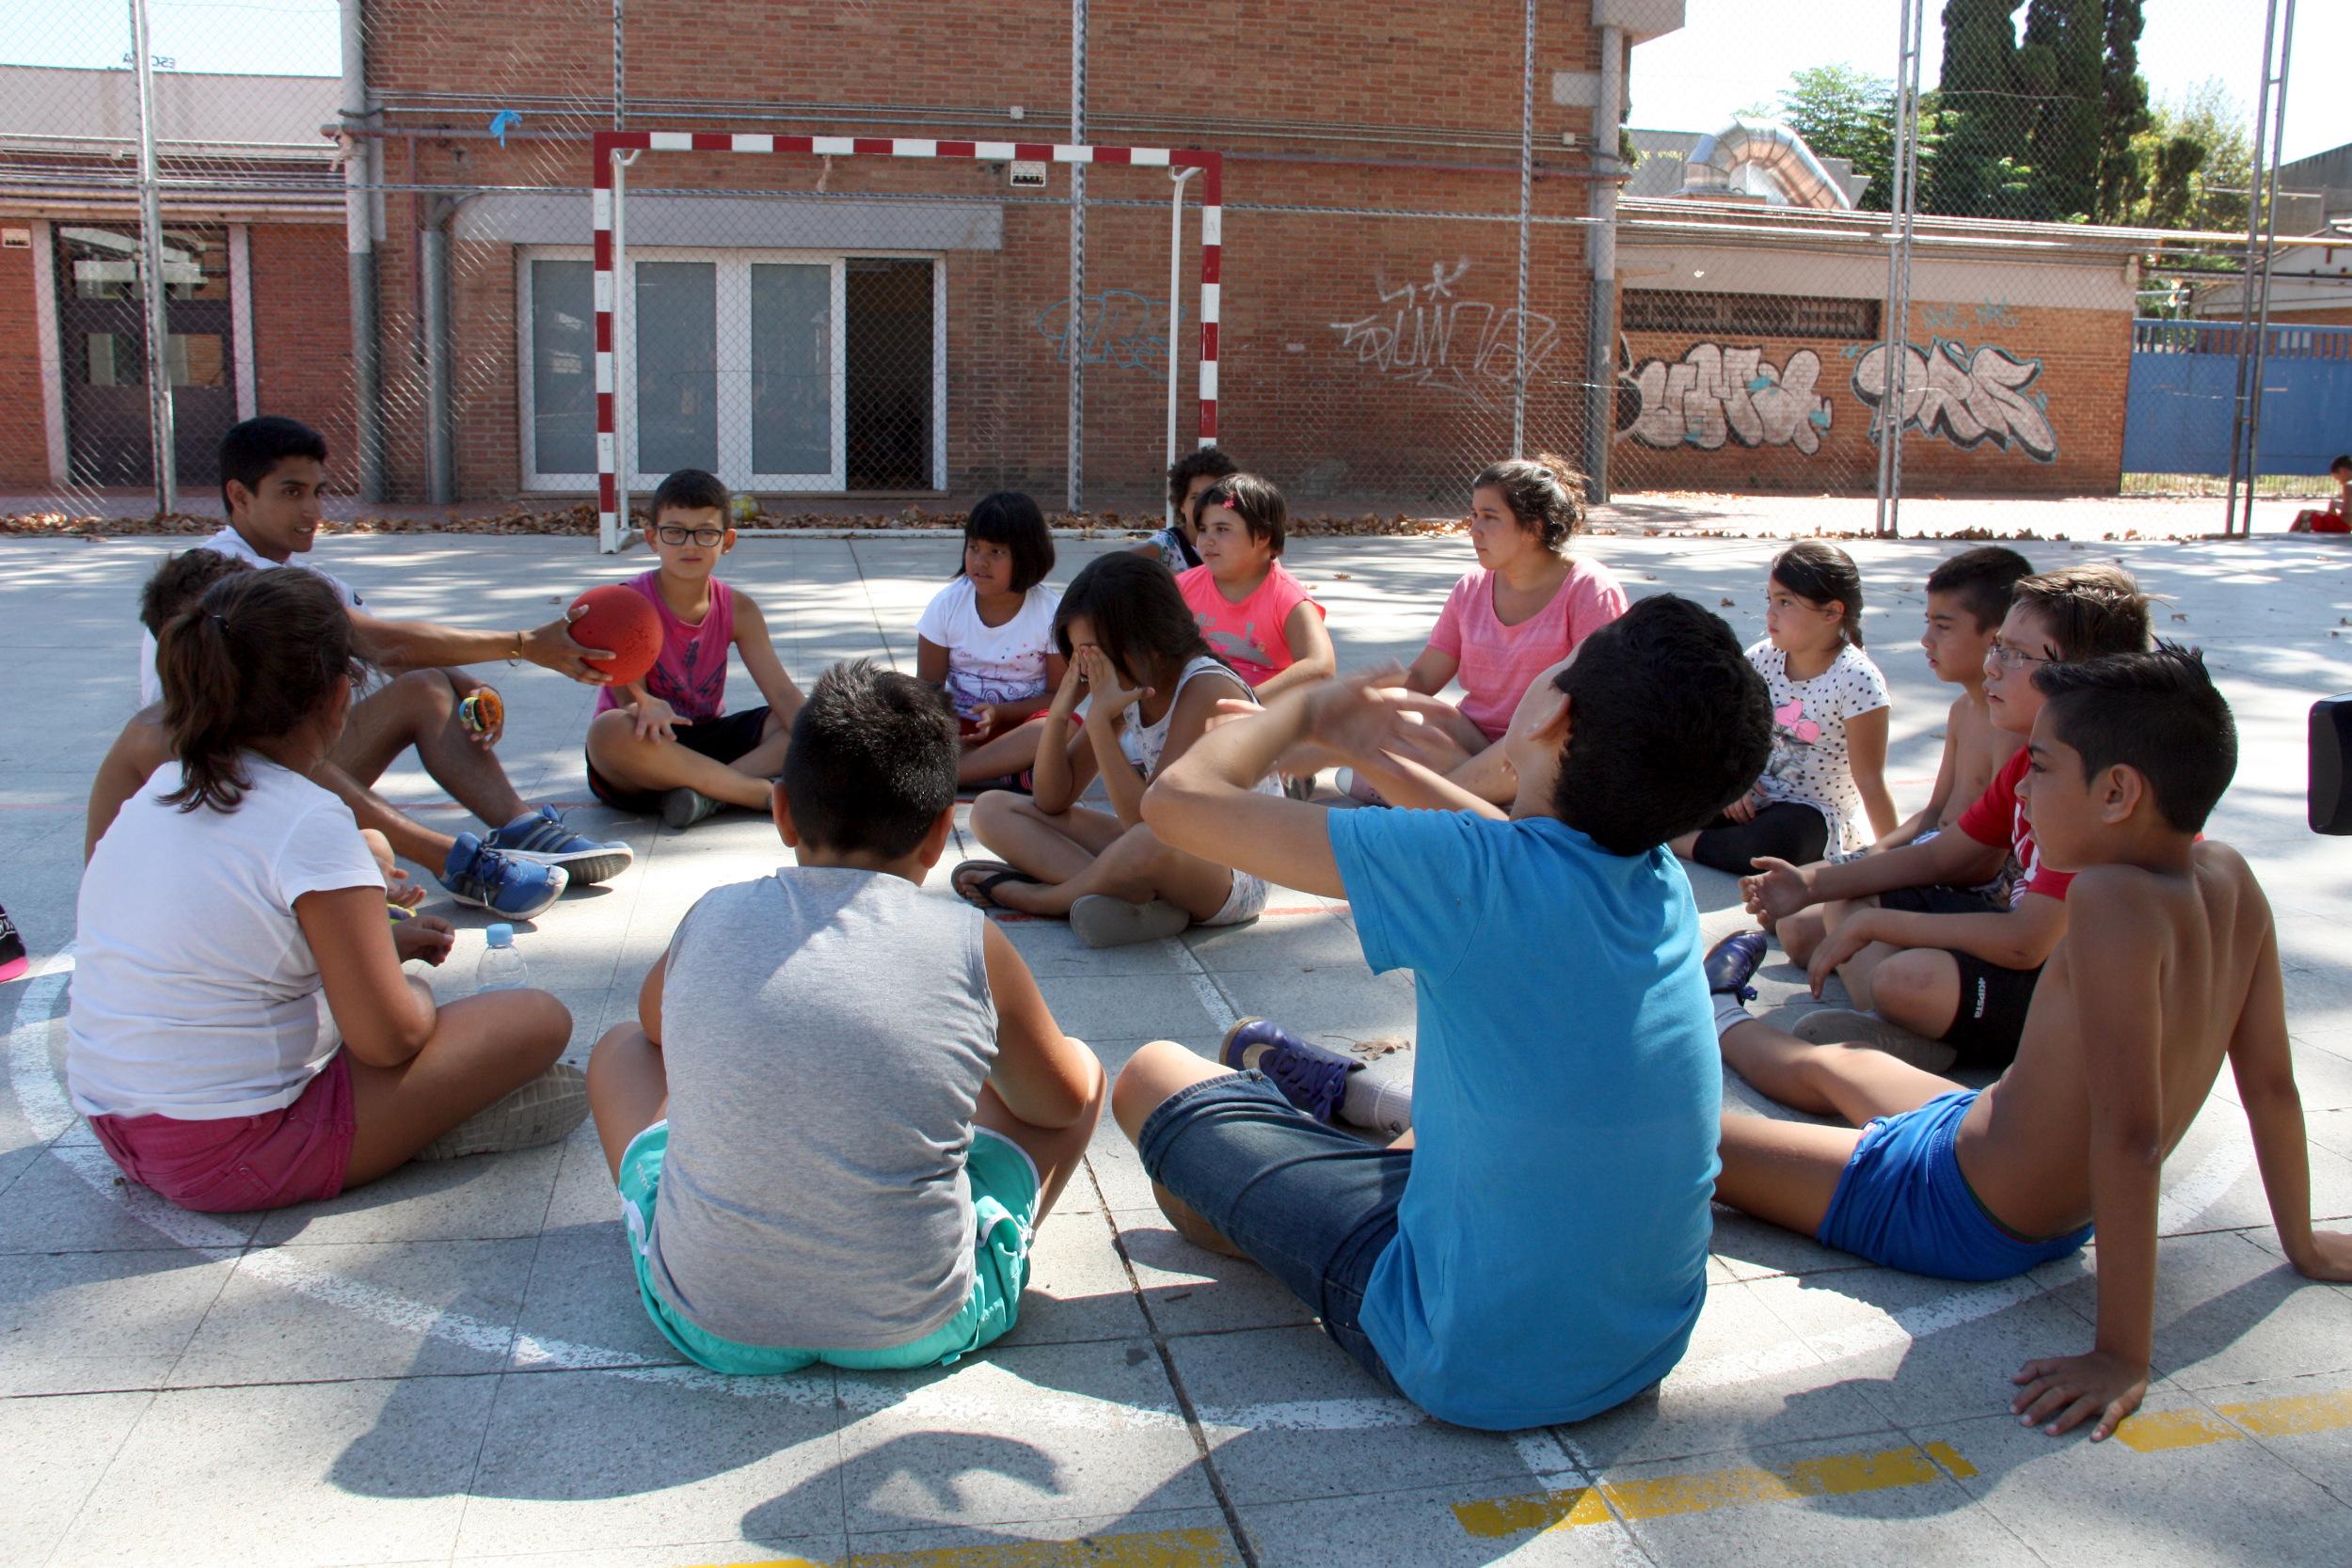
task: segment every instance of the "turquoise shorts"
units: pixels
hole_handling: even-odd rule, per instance
[[[976,1126],[965,1174],[977,1214],[974,1275],[970,1294],[961,1308],[940,1328],[909,1344],[879,1350],[824,1350],[748,1345],[715,1335],[687,1320],[660,1294],[653,1281],[648,1252],[669,1128],[664,1120],[648,1127],[630,1142],[620,1164],[618,1183],[641,1301],[662,1336],[691,1361],[718,1372],[747,1375],[793,1373],[819,1362],[845,1369],[897,1370],[948,1364],[1000,1338],[1017,1321],[1019,1298],[1029,1275],[1029,1250],[1040,1197],[1040,1179],[1026,1152],[1001,1135]]]

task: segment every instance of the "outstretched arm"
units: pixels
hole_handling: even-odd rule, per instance
[[[2352,1283],[2352,1234],[2314,1231],[2311,1220],[2309,1163],[2306,1128],[2299,1094],[2294,1080],[2275,931],[2266,931],[2228,1053],[2242,1105],[2247,1115],[2259,1167],[2280,1244],[2291,1265],[2311,1278]]]
[[[609,682],[600,665],[612,657],[609,652],[586,648],[572,638],[569,628],[572,613],[527,630],[471,631],[432,623],[381,620],[359,610],[349,611],[357,651],[370,662],[389,672],[456,666],[497,659],[521,659],[594,686]]]
[[[2093,1419],[2092,1441],[2104,1440],[2138,1406],[2146,1392],[2152,1351],[2160,1170],[2165,1150],[2159,1055],[2162,1023],[2157,980],[2166,931],[2140,886],[2144,874],[2100,866],[2076,880],[2071,897],[2083,900],[2067,964],[2089,1101],[2089,1165],[2097,1246],[2097,1311],[2094,1348],[2089,1354],[2031,1360],[2017,1372],[2012,1412],[2054,1435]]]
[[[731,590],[734,595],[734,641],[746,669],[770,708],[788,729],[805,699],[784,667],[772,645],[764,615],[755,599],[739,590]]]

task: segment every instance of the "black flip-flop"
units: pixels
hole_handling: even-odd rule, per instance
[[[985,911],[1023,912],[999,903],[993,898],[993,890],[1009,880],[1042,885],[1041,880],[999,861],[975,859],[961,863],[950,873],[950,886],[960,898]],[[966,874],[989,867],[996,868],[968,888],[964,880]]]

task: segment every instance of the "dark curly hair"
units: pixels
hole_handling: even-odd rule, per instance
[[[1564,459],[1547,452],[1531,459],[1512,459],[1490,464],[1472,480],[1471,489],[1497,488],[1520,529],[1537,536],[1546,551],[1561,554],[1585,516],[1583,493],[1587,479]]]

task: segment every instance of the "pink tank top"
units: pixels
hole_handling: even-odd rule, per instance
[[[663,626],[661,651],[643,683],[650,694],[662,700],[681,718],[699,723],[723,715],[723,694],[733,637],[733,600],[731,589],[714,578],[710,582],[710,606],[699,626],[683,621],[671,610],[660,592],[657,570],[649,570],[626,584],[651,601]],[[600,690],[597,712],[620,705],[612,687]]]

